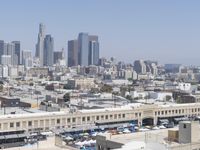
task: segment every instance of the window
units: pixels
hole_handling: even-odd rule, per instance
[[[57,119],[57,124],[60,124],[60,119]]]
[[[164,115],[164,111],[162,111],[162,115]]]
[[[82,117],[82,121],[85,121],[85,117]]]
[[[110,115],[110,118],[114,117],[112,116],[114,115]]]
[[[73,123],[76,122],[76,118],[72,118],[72,121]]]
[[[16,122],[16,127],[20,127],[20,122]]]
[[[114,117],[114,119],[117,119],[117,114],[115,114]]]
[[[177,115],[178,111],[178,110],[175,111]]]
[[[106,115],[105,118],[108,119],[108,115]]]
[[[167,111],[165,111],[166,116],[167,115]]]
[[[160,115],[160,111],[158,111],[158,115]]]
[[[96,120],[99,120],[99,116],[96,116]]]
[[[155,117],[157,114],[157,112],[155,112]]]
[[[10,123],[10,128],[13,128],[14,127],[14,123]]]
[[[28,121],[28,126],[32,126],[32,121]]]
[[[179,110],[179,114],[181,114],[181,110]]]
[[[125,118],[125,114],[122,114],[122,117]]]
[[[186,124],[185,125],[184,123],[183,128],[186,128]]]
[[[90,117],[88,115],[87,120],[88,121],[90,121]]]
[[[121,118],[121,114],[118,114],[118,118]]]
[[[102,114],[101,119],[104,119],[104,116]]]
[[[71,119],[69,117],[67,120],[67,123],[70,123],[71,121]]]
[[[139,116],[137,115],[139,114],[135,113],[135,117]]]

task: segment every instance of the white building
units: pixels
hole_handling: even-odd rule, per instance
[[[1,58],[1,64],[4,65],[11,65],[12,64],[11,59],[11,55],[2,55]]]

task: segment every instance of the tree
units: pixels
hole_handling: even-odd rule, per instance
[[[66,89],[72,89],[70,85],[69,84],[65,84],[63,88]]]
[[[31,82],[30,81],[29,86],[33,86],[34,84],[35,83]]]
[[[63,97],[63,98],[65,102],[69,102],[70,100],[70,93],[66,93]]]
[[[100,91],[103,92],[111,93],[113,89],[112,90],[112,86],[105,84],[101,87]]]
[[[132,95],[128,95],[127,94],[126,99],[131,100],[133,100],[131,96]]]
[[[166,101],[169,101],[172,97],[170,95],[166,95]]]
[[[3,84],[0,84],[0,92],[4,91],[3,90]]]

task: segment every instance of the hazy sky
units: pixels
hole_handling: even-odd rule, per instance
[[[127,62],[132,62],[136,59],[148,59],[157,60],[162,63],[174,63],[193,64],[200,65],[200,0],[194,0],[131,0],[0,0],[0,38],[8,42],[14,40],[20,40],[22,44],[22,49],[30,49],[35,51],[35,44],[37,40],[38,26],[40,22],[44,23],[46,26],[46,32],[53,35],[55,42],[55,50],[60,50],[63,46],[67,51],[67,41],[73,39],[77,38],[79,32],[87,32],[90,34],[95,34],[99,36],[100,46],[100,55],[107,57],[114,56],[119,60],[123,60]]]

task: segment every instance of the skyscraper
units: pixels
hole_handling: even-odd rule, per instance
[[[146,65],[143,60],[136,60],[134,63],[134,70],[137,72],[135,73],[142,74],[146,74]]]
[[[45,26],[42,24],[39,25],[39,29],[38,40],[36,46],[36,51],[35,56],[39,58],[40,62],[40,66],[43,66],[44,62],[43,61],[44,55],[43,57],[44,49],[44,45],[45,31]]]
[[[4,53],[4,41],[2,40],[0,40],[0,63],[1,61],[1,57]]]
[[[1,58],[1,64],[4,65],[11,65],[12,61],[11,63],[12,59],[11,61],[11,55],[2,55]]]
[[[18,63],[18,58],[16,54],[15,53],[15,45],[12,43],[4,43],[4,55],[10,55],[11,57],[11,65],[17,65]]]
[[[86,33],[80,33],[78,37],[78,64],[83,66],[94,65],[98,65],[99,55],[99,47],[98,36],[94,35],[89,35]]]
[[[89,38],[88,33],[79,33],[78,40],[78,61],[79,65],[84,66],[88,66],[89,64],[88,58],[89,56]]]
[[[77,66],[78,64],[78,40],[72,40],[68,41],[68,65],[69,67],[73,66]]]
[[[11,42],[14,44],[14,51],[16,56],[15,57],[17,58],[16,62],[17,64],[16,65],[22,64],[21,63],[21,52],[20,45],[20,41],[15,41]]]
[[[44,41],[44,45],[43,60],[43,65],[46,66],[53,66],[53,61],[54,61],[53,57],[54,49],[54,41],[53,37],[50,36],[52,35],[46,35]]]
[[[32,59],[32,54],[31,50],[23,50],[22,53],[22,64],[25,65],[26,58],[27,59]]]
[[[99,57],[99,47],[98,36],[92,36],[94,35],[90,36],[89,37],[89,58],[88,56],[89,65],[98,65]]]
[[[58,63],[59,60],[64,60],[64,50],[62,48],[62,51],[54,51],[54,64]]]

